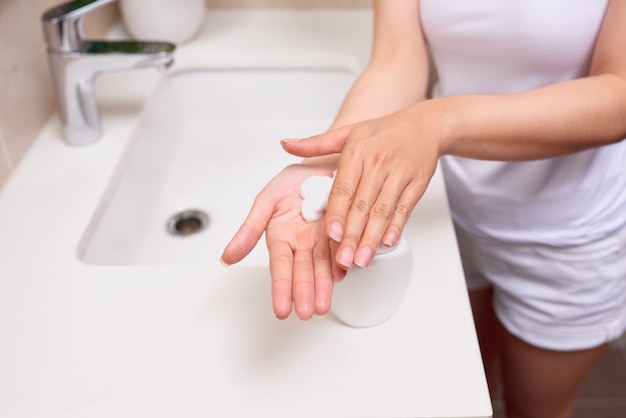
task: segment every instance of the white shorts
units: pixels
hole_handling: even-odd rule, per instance
[[[494,310],[502,325],[511,333],[529,344],[542,348],[563,351],[587,349],[615,340],[626,330],[626,228],[607,238],[585,245],[564,248],[538,244],[525,244],[505,243],[473,237],[457,226],[456,231],[466,279],[469,291],[492,286]]]

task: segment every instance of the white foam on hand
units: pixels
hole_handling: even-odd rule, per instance
[[[303,181],[300,186],[299,191],[301,198],[303,199],[301,205],[301,214],[304,220],[308,222],[314,222],[320,219],[325,212],[333,181],[333,177],[323,176],[310,176]]]

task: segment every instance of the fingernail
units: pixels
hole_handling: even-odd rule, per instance
[[[373,252],[371,248],[367,247],[363,247],[358,250],[355,258],[354,262],[357,266],[361,268],[365,268],[369,266],[372,260],[373,256]]]
[[[344,247],[338,251],[337,260],[337,262],[345,268],[349,269],[352,265],[354,260],[354,253],[352,249],[348,247]]]
[[[339,282],[343,280],[344,279],[347,272],[344,268],[338,266],[334,266],[333,269],[333,281],[335,282]]]
[[[343,234],[343,229],[340,223],[338,222],[334,222],[330,225],[329,232],[329,236],[333,241],[337,242],[341,242]]]
[[[393,231],[389,231],[385,235],[383,239],[383,244],[387,247],[392,247],[397,243],[398,239],[398,238],[397,234]]]
[[[224,267],[228,267],[231,265],[227,263],[222,259],[224,258],[220,258],[220,262]]]

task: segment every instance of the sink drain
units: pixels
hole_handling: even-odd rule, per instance
[[[209,220],[208,215],[201,211],[197,210],[185,210],[174,215],[167,221],[167,230],[171,235],[182,236],[186,236],[196,234],[202,231],[208,226]]]

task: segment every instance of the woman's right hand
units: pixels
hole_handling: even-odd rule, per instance
[[[327,235],[338,244],[335,262],[345,270],[355,265],[362,268],[369,266],[381,244],[392,248],[398,241],[411,212],[425,191],[434,173],[440,156],[444,150],[449,128],[446,122],[446,109],[432,101],[423,101],[394,113],[378,118],[360,122],[307,138],[283,141],[283,148],[293,155],[310,158],[340,153],[337,171],[332,188],[325,217]]]

